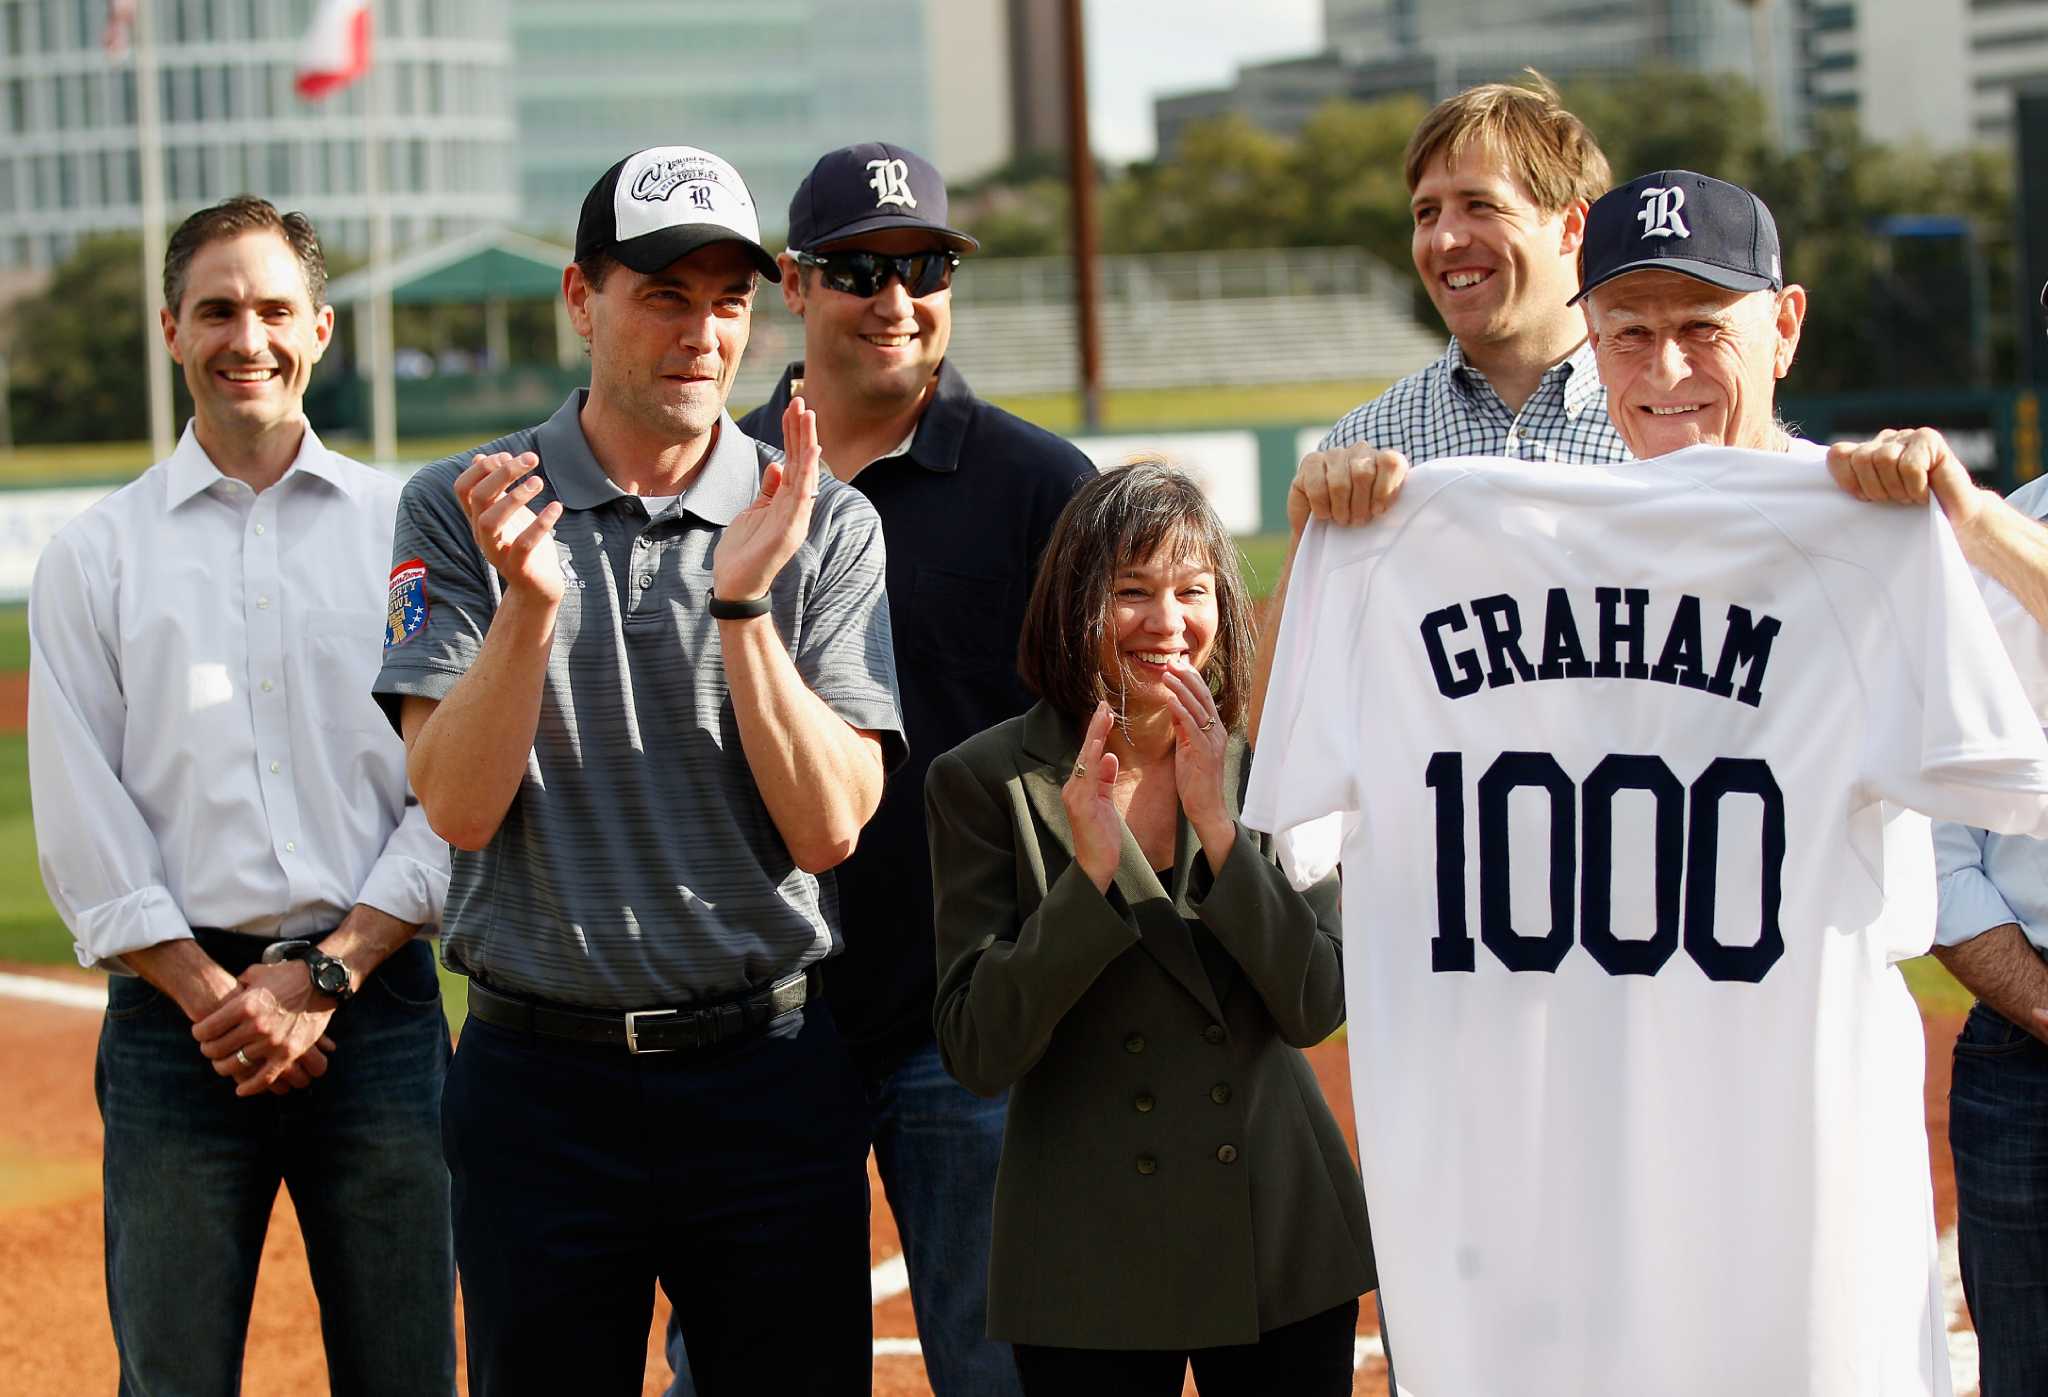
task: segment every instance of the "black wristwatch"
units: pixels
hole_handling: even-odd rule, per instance
[[[714,593],[707,601],[707,612],[715,620],[741,620],[768,615],[772,608],[772,594],[766,593],[754,598],[738,600],[729,600],[718,596]]]
[[[342,959],[324,954],[311,942],[301,939],[290,939],[275,942],[265,949],[261,959],[265,963],[279,963],[289,960],[304,961],[313,989],[342,1003],[348,1002],[353,996],[350,969]]]

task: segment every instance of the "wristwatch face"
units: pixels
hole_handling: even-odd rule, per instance
[[[313,966],[312,975],[315,986],[322,992],[331,996],[338,995],[347,988],[349,977],[348,969],[340,959],[330,957],[321,960]]]

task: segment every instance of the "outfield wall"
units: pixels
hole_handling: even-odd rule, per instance
[[[1254,535],[1284,527],[1286,491],[1304,440],[1311,448],[1327,428],[1286,426],[1170,433],[1132,433],[1072,438],[1100,469],[1143,453],[1159,453],[1197,475],[1227,529],[1236,536]],[[109,483],[92,487],[0,489],[0,604],[25,602],[40,552],[57,530],[119,484]],[[416,461],[398,470],[403,475],[425,463]]]
[[[1866,437],[1884,425],[1933,425],[1945,430],[1970,469],[1986,484],[2005,492],[2041,473],[2043,461],[2039,400],[2031,390],[1904,395],[1875,394],[1822,398],[1785,397],[1780,410],[1803,434],[1821,441]],[[1300,456],[1318,445],[1328,424],[1296,424],[1182,432],[1142,432],[1073,437],[1075,444],[1101,468],[1149,451],[1159,453],[1197,474],[1225,525],[1234,535],[1247,536],[1284,530],[1287,489]],[[109,485],[39,489],[0,489],[0,603],[25,601],[40,550],[61,526],[115,486]],[[424,462],[398,468],[405,475]]]

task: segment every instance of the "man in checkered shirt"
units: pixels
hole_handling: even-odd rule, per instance
[[[1453,337],[1443,356],[1346,415],[1301,463],[1289,493],[1290,547],[1261,637],[1250,729],[1255,738],[1295,544],[1311,514],[1358,522],[1381,512],[1411,463],[1468,454],[1608,465],[1631,458],[1610,420],[1581,313],[1568,304],[1578,288],[1578,258],[1588,206],[1609,184],[1609,164],[1585,125],[1563,107],[1555,87],[1534,74],[1530,85],[1486,84],[1439,102],[1413,133],[1403,158],[1414,223],[1413,264]]]

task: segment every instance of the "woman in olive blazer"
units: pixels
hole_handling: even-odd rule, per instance
[[[926,782],[940,979],[934,1022],[945,1065],[970,1091],[1010,1095],[989,1265],[989,1334],[1014,1343],[1026,1389],[1178,1393],[1190,1359],[1201,1392],[1349,1393],[1357,1297],[1376,1283],[1362,1189],[1341,1134],[1300,1051],[1333,1033],[1345,1017],[1336,881],[1297,894],[1272,860],[1269,841],[1236,821],[1249,756],[1240,736],[1252,637],[1233,547],[1190,478],[1153,463],[1136,463],[1084,485],[1054,530],[1026,617],[1020,664],[1041,703],[937,759]]]

